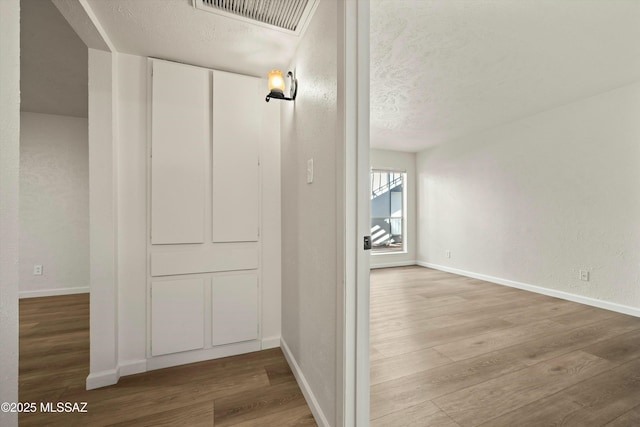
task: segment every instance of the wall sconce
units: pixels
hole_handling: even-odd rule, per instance
[[[270,92],[265,99],[268,103],[271,98],[290,101],[295,100],[297,93],[297,80],[291,71],[287,72],[287,77],[291,78],[290,91],[290,97],[284,97],[285,83],[281,70],[271,70],[268,74],[268,87]]]

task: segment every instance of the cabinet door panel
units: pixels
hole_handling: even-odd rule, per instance
[[[212,318],[212,339],[213,345],[219,345],[257,339],[258,335],[258,279],[255,273],[238,275],[220,276],[214,277],[212,281],[212,305],[213,309]]]
[[[203,243],[204,237],[205,187],[209,133],[208,124],[210,74],[208,70],[160,61],[153,61],[152,115],[151,203],[152,244]]]
[[[152,311],[151,316],[152,355],[154,356],[204,348],[204,284],[203,279],[186,279],[184,280],[158,281],[152,282],[151,307]]]
[[[259,79],[250,77],[215,71],[213,82],[213,151],[212,156],[213,168],[212,181],[212,220],[213,242],[257,241],[259,222],[259,164],[260,114],[262,113],[259,102],[264,102],[259,90]]]

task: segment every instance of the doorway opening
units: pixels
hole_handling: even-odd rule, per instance
[[[19,336],[19,401],[47,400],[37,391],[44,384],[57,384],[66,388],[72,380],[83,385],[89,369],[89,293],[90,289],[89,232],[88,83],[88,48],[51,1],[20,0],[20,102],[19,278],[18,282]]]

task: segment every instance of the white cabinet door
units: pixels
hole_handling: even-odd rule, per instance
[[[259,149],[261,110],[259,103],[265,101],[259,90],[261,81],[256,78],[222,72],[214,70],[213,87],[213,148],[212,159],[213,163],[212,184],[212,220],[213,242],[258,241],[259,214]]]
[[[212,345],[219,345],[258,339],[258,279],[255,273],[244,274],[217,276],[212,279],[212,305],[213,309],[212,318]]]
[[[154,61],[152,83],[152,148],[151,171],[151,236],[152,244],[203,243],[204,239],[205,184],[207,180],[209,131],[209,100],[210,72],[204,69],[161,61]]]
[[[204,279],[184,279],[182,280],[160,281],[151,282],[151,333],[152,337],[151,350],[153,356],[204,348]]]

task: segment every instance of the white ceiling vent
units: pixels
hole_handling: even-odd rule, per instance
[[[293,35],[300,36],[306,28],[318,4],[318,0],[193,0],[193,4],[196,9],[207,11],[231,18],[285,32]]]

